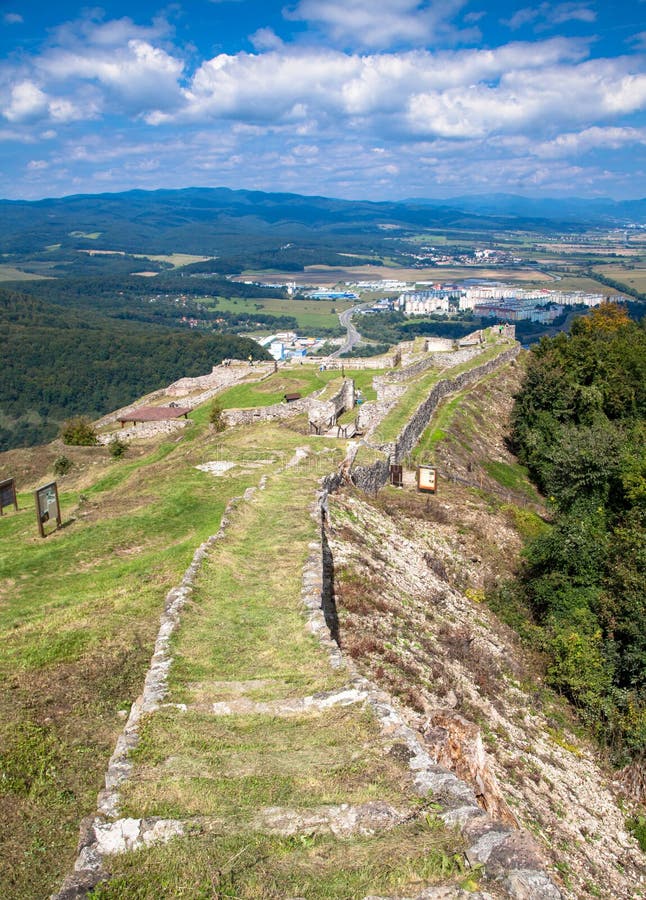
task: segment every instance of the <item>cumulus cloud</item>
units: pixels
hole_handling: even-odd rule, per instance
[[[30,80],[23,80],[13,85],[4,104],[0,104],[0,111],[7,120],[13,123],[29,124],[47,118],[55,122],[68,122],[93,116],[91,106],[81,107],[65,97],[51,96],[44,92],[37,84]]]
[[[301,0],[294,9],[285,11],[286,17],[318,25],[338,44],[345,46],[381,49],[397,46],[425,46],[441,38],[455,38],[459,32],[452,23],[465,4],[467,0],[354,0],[349,4],[344,0]],[[473,30],[459,33],[462,38],[478,36],[479,32]]]
[[[307,51],[295,49],[259,54],[222,54],[202,64],[183,91],[182,105],[168,111],[156,109],[147,114],[149,124],[192,122],[226,119],[261,127],[305,127],[311,131],[339,126],[367,134],[381,132],[400,139],[408,135],[421,139],[433,137],[464,140],[499,134],[511,134],[529,129],[540,138],[570,122],[588,125],[646,109],[646,76],[630,57],[612,60],[585,60],[585,44],[561,39],[531,43],[514,43],[492,50],[468,50],[435,54],[425,51],[364,55],[353,55],[331,50]]]
[[[75,47],[79,49],[90,46],[94,47],[117,48],[131,40],[150,41],[158,41],[171,36],[173,29],[165,17],[156,17],[150,26],[137,25],[129,16],[118,19],[104,20],[101,10],[92,10],[80,18],[63,24],[54,30],[50,42],[51,46],[71,48]]]
[[[538,143],[526,142],[528,150],[538,156],[546,158],[556,158],[582,154],[598,149],[610,149],[617,150],[624,146],[637,144],[646,145],[646,128],[624,127],[602,127],[594,126],[578,132],[563,133],[551,140]]]
[[[8,12],[3,15],[3,21],[7,24],[19,24],[24,21],[23,17],[19,14],[14,12]]]
[[[25,80],[16,84],[11,87],[9,99],[2,109],[3,116],[11,122],[26,122],[38,119],[48,110],[48,99],[46,95],[33,81]]]
[[[147,119],[155,124],[172,121],[193,121],[221,117],[237,119],[250,123],[287,123],[314,119],[320,122],[331,116],[364,119],[375,116],[403,116],[411,99],[427,92],[443,93],[451,88],[499,80],[509,69],[544,70],[559,63],[580,60],[586,51],[579,42],[557,39],[533,44],[512,44],[493,50],[468,50],[452,53],[432,54],[425,50],[394,54],[353,55],[331,50],[304,51],[296,49],[260,54],[222,54],[202,64],[195,73],[186,89],[182,107],[167,113],[155,109]]]
[[[155,108],[170,109],[182,100],[179,83],[184,69],[183,60],[159,44],[169,32],[168,22],[158,18],[148,28],[137,25],[129,18],[105,21],[90,13],[82,19],[57,27],[39,55],[31,57],[25,55],[0,65],[0,111],[10,122],[33,122],[41,119],[60,123],[95,118],[103,112],[136,116]]]
[[[43,78],[51,82],[67,82],[75,80],[97,82],[108,90],[127,112],[137,113],[149,108],[172,108],[181,98],[178,81],[184,69],[184,63],[161,49],[139,38],[130,38],[124,46],[107,49],[94,48],[76,49],[54,48],[37,59],[36,68]]]
[[[412,130],[421,135],[436,135],[453,138],[481,137],[499,132],[530,131],[540,134],[546,127],[565,122],[581,122],[632,113],[646,108],[646,75],[625,72],[621,61],[594,60],[572,67],[557,66],[539,71],[525,70],[505,73],[496,85],[482,83],[465,85],[447,90],[419,93],[408,101],[407,119]],[[568,99],[567,105],[562,102],[565,95]]]
[[[0,113],[8,126],[0,132],[0,139],[35,143],[48,134],[53,145],[64,150],[58,158],[41,149],[50,169],[29,168],[32,184],[73,163],[77,172],[97,173],[117,186],[128,172],[134,183],[145,185],[158,167],[179,184],[202,181],[201,172],[216,180],[233,171],[248,186],[265,187],[269,181],[287,190],[302,190],[308,163],[316,174],[316,190],[337,194],[380,185],[396,193],[399,178],[409,194],[420,176],[448,187],[487,177],[509,188],[557,183],[566,178],[604,177],[593,165],[596,151],[618,152],[645,144],[639,114],[646,110],[646,76],[639,56],[590,60],[588,41],[561,37],[482,48],[432,51],[416,44],[450,26],[463,7],[462,0],[431,4],[415,0],[362,0],[348,5],[342,21],[340,0],[300,0],[289,15],[314,21],[344,43],[351,19],[362,35],[364,53],[302,42],[284,43],[271,28],[260,28],[250,36],[255,52],[224,53],[195,64],[171,43],[172,29],[162,18],[144,28],[127,17],[107,22],[93,13],[57,29],[37,55],[15,57],[0,64]],[[532,26],[544,21],[589,21],[584,3],[544,4],[521,12]],[[82,120],[120,116],[124,135],[133,127],[138,137],[91,137]],[[409,46],[408,50],[383,50],[390,43]],[[65,135],[74,135],[74,142],[63,144]]]

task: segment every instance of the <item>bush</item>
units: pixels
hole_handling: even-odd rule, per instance
[[[61,429],[60,436],[64,444],[78,446],[93,446],[98,443],[94,426],[88,418],[83,416],[78,416],[67,420],[63,425]]]
[[[53,468],[54,474],[62,476],[68,473],[72,469],[74,465],[72,461],[67,457],[63,455],[57,458],[54,463]]]
[[[223,414],[223,408],[217,400],[212,403],[209,415],[209,422],[213,430],[218,433],[224,431],[226,427],[226,423]]]
[[[629,831],[634,835],[638,842],[642,851],[646,852],[646,816],[640,814],[628,820],[627,825]]]
[[[113,459],[119,459],[123,457],[127,450],[127,443],[123,442],[117,436],[109,442],[108,447],[110,455]]]

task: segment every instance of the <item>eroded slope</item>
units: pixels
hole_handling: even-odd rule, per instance
[[[422,438],[417,455],[437,464],[442,475],[438,496],[426,499],[410,489],[386,488],[374,499],[350,490],[331,496],[329,539],[335,570],[335,587],[341,646],[366,676],[394,694],[418,714],[417,723],[436,759],[473,785],[483,807],[495,817],[531,830],[544,848],[566,896],[624,898],[644,896],[644,858],[626,828],[611,777],[594,748],[581,737],[566,706],[543,685],[541,660],[484,605],[485,593],[516,569],[522,534],[542,527],[537,497],[504,445],[505,421],[519,372],[513,367],[491,377],[445,408]]]

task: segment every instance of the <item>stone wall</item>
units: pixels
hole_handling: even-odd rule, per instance
[[[435,385],[426,401],[422,403],[404,428],[395,442],[394,463],[399,463],[413,448],[417,443],[422,433],[427,426],[434,411],[441,399],[448,394],[457,392],[467,385],[475,381],[517,357],[521,346],[516,345],[492,360],[475,367],[451,379],[442,380]]]
[[[318,430],[326,430],[333,427],[341,414],[348,409],[353,409],[355,404],[355,388],[353,379],[345,378],[337,393],[326,399],[317,398],[312,401],[309,408],[309,422]]]
[[[443,351],[450,352],[453,348],[453,340],[448,338],[430,337],[425,340],[425,352],[434,352]]]
[[[248,362],[232,361],[229,366],[221,364],[213,367],[211,373],[201,376],[182,378],[172,384],[166,389],[165,394],[172,397],[184,397],[196,391],[206,391],[214,389],[223,389],[241,381],[250,374],[269,374],[273,372],[273,363],[255,363],[253,367]]]
[[[310,406],[313,401],[312,396],[289,402],[283,402],[269,406],[244,409],[227,409],[222,413],[227,426],[240,425],[247,425],[263,421],[288,419],[309,410]]]
[[[385,457],[368,466],[357,466],[352,468],[351,473],[351,479],[353,484],[361,490],[369,494],[376,494],[389,480],[390,463],[388,458]]]
[[[97,439],[99,444],[106,445],[116,439],[123,441],[129,441],[140,438],[149,438],[164,435],[173,435],[188,425],[188,420],[184,419],[170,419],[168,420],[149,422],[145,422],[131,427],[118,430],[105,434],[98,434]]]
[[[446,353],[434,353],[404,368],[381,377],[392,382],[401,382],[421,374],[432,367],[449,367],[456,366],[468,361],[480,352],[480,346],[479,342],[472,347]]]
[[[384,459],[367,466],[352,468],[351,477],[354,484],[367,492],[375,493],[389,481],[389,467],[391,463],[398,464],[416,445],[422,433],[429,423],[432,415],[438,404],[444,397],[459,390],[517,357],[521,345],[515,345],[494,359],[461,374],[455,378],[442,380],[435,385],[427,398],[417,409],[394,442],[372,446],[384,452]]]
[[[323,365],[327,370],[357,369],[361,370],[366,369],[391,368],[398,364],[396,359],[397,355],[397,349],[393,347],[393,352],[382,356],[350,358],[326,357],[307,357],[303,358],[302,362],[307,365],[315,365],[319,366]]]

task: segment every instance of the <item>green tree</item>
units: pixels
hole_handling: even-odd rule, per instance
[[[65,421],[61,429],[60,436],[64,444],[68,445],[87,446],[92,446],[97,444],[97,440],[95,428],[90,419],[84,416],[77,416]]]

